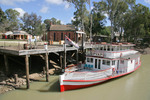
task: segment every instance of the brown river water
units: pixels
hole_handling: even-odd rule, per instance
[[[45,82],[45,79],[40,79],[42,80],[38,82],[34,82],[30,84],[30,89],[28,90],[25,89],[25,87],[12,91],[0,95],[0,100],[150,100],[150,55],[142,55],[141,59],[142,63],[141,67],[137,70],[134,72],[128,75],[115,79],[114,79],[98,85],[82,89],[67,91],[61,93],[60,91],[59,93],[59,85],[58,76],[50,76],[50,82]]]

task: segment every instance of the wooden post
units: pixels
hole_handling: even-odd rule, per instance
[[[78,33],[76,33],[76,43],[78,43]]]
[[[4,61],[6,74],[7,76],[9,73],[9,67],[8,62],[8,58],[6,54],[4,54]]]
[[[78,65],[78,50],[77,48],[76,55],[76,62]]]
[[[82,34],[82,63],[84,63],[84,54],[85,56],[84,47],[84,34]]]
[[[84,34],[82,34],[82,52],[84,52]]]
[[[65,72],[66,62],[66,44],[64,42],[64,56],[63,63],[64,61],[63,65],[62,72]]]
[[[14,74],[15,84],[19,83],[18,82],[18,74]]]
[[[48,76],[49,78],[49,71],[48,73],[49,69],[49,64],[48,60],[49,62],[48,57],[48,53],[45,54],[45,58],[46,70],[46,82],[50,81],[49,80]]]
[[[45,67],[43,67],[43,76],[45,73]]]
[[[62,69],[63,66],[62,61],[62,53],[58,54],[60,55],[60,68]]]
[[[25,57],[26,69],[26,82],[27,88],[28,90],[30,86],[29,83],[29,55],[26,55]]]

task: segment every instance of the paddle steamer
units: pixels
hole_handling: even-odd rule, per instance
[[[91,86],[96,85],[108,80],[122,76],[130,73],[133,72],[139,68],[141,64],[140,58],[140,54],[135,50],[132,48],[136,45],[129,43],[115,43],[111,44],[103,42],[102,43],[96,44],[97,43],[92,44],[91,43],[92,47],[91,49],[86,49],[86,59],[84,64],[79,64],[75,66],[68,66],[65,70],[65,74],[64,72],[61,76],[60,74],[60,91],[63,92],[63,91],[77,89]]]

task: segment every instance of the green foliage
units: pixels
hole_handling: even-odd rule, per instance
[[[44,33],[42,32],[46,30],[46,29],[45,25],[44,28],[42,24],[41,25],[42,19],[41,21],[41,16],[38,16],[34,13],[30,13],[32,14],[25,13],[23,17],[20,19],[22,20],[24,24],[22,25],[22,29],[29,33],[29,34],[36,35],[40,35]]]
[[[129,10],[124,16],[125,21],[124,26],[125,37],[126,41],[134,41],[132,42],[137,43],[138,38],[143,38],[148,36],[148,37],[150,36],[149,32],[150,32],[149,28],[150,26],[149,17],[150,19],[150,12],[149,8],[144,6],[145,5],[139,4],[135,5],[132,9],[133,10]],[[130,18],[127,17],[131,16],[130,17]]]
[[[18,18],[20,13],[15,10],[11,9],[7,9],[5,12],[7,19],[6,23],[7,21],[9,25],[10,26],[6,27],[7,32],[8,31],[10,31],[8,30],[13,31],[14,29],[17,30],[19,29],[19,19]]]
[[[0,32],[4,32],[5,30],[5,23],[7,19],[6,20],[6,16],[2,9],[0,7]]]
[[[56,25],[61,25],[61,21],[56,19],[57,18],[52,17],[54,18],[49,19],[45,19],[44,22],[46,26],[46,31],[49,31],[51,24]]]

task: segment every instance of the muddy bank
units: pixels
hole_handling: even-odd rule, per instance
[[[0,94],[13,90],[20,88],[21,86],[26,85],[26,76],[25,75],[21,77],[18,77],[16,80],[15,75],[13,77],[9,77],[5,76],[5,75],[1,70],[0,72]],[[43,71],[40,73],[34,73],[29,75],[30,81],[31,82],[35,81],[39,81],[40,79],[45,77],[45,75]],[[49,70],[49,75],[52,75],[56,73],[56,74],[59,73],[60,73],[60,69],[53,69],[55,68]]]

